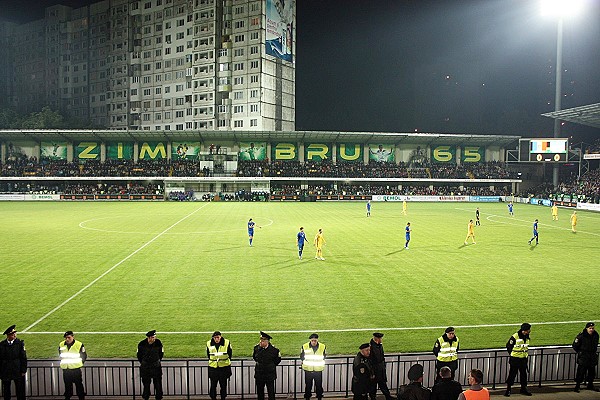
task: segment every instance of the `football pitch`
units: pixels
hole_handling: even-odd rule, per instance
[[[39,203],[1,203],[0,288],[3,298],[0,328],[16,323],[20,338],[26,341],[29,358],[54,358],[64,330],[73,330],[92,358],[134,357],[137,344],[148,330],[156,329],[165,347],[165,357],[205,358],[205,343],[215,329],[231,340],[235,357],[250,356],[261,329],[271,334],[284,356],[296,356],[311,332],[318,332],[330,354],[351,354],[377,330],[383,332],[386,353],[429,351],[446,326],[455,326],[463,349],[500,348],[524,321],[532,323],[531,346],[569,344],[588,320],[599,320],[600,214],[578,211],[578,233],[571,233],[568,209],[559,209],[559,221],[552,221],[550,207],[516,204],[514,218],[508,215],[506,203],[408,203],[408,216],[402,215],[402,203],[373,203],[371,218],[366,217],[365,202],[313,203],[250,202],[206,203],[57,202]],[[475,228],[477,244],[464,246],[468,220],[474,218],[477,205],[481,211],[481,225]],[[324,261],[316,260],[312,240],[320,227],[325,235]],[[298,259],[296,235],[302,225],[308,238],[303,260]],[[528,246],[534,218],[539,218],[539,246]],[[404,249],[404,227],[410,221],[413,233],[409,251]],[[256,223],[253,247],[248,245],[247,223],[251,217]]]

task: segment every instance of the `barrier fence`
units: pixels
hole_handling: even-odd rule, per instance
[[[140,398],[142,389],[138,362],[134,359],[89,359],[83,368],[84,382],[88,396]],[[209,382],[207,359],[169,359],[162,362],[164,395],[187,399],[208,397]],[[570,346],[531,347],[529,351],[529,386],[538,386],[554,382],[572,382],[575,376],[576,354]],[[468,371],[476,367],[484,373],[484,386],[492,389],[503,387],[508,370],[509,357],[505,349],[461,351],[456,378],[463,386],[467,386]],[[64,386],[58,360],[30,360],[28,364],[27,383],[27,396],[33,398],[45,398],[62,397]],[[430,353],[404,353],[386,356],[388,384],[394,394],[400,384],[408,383],[406,376],[411,365],[418,362],[424,365],[424,386],[432,387],[435,377],[435,357]],[[325,395],[342,396],[351,396],[352,365],[354,356],[333,356],[326,359],[326,367],[323,373],[323,384]],[[290,398],[302,398],[304,390],[304,376],[299,358],[284,358],[277,368],[276,394]],[[229,396],[245,399],[255,397],[254,376],[254,361],[250,359],[232,360],[232,375],[228,385]]]

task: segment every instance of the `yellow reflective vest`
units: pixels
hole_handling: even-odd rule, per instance
[[[215,346],[211,344],[211,340],[207,341],[207,347],[209,354],[209,360],[208,365],[212,368],[226,367],[231,365],[231,361],[229,355],[227,351],[230,343],[228,339],[223,339],[223,344]]]
[[[323,371],[325,367],[325,350],[326,346],[322,343],[319,343],[316,351],[315,352],[311,346],[309,341],[302,346],[304,354],[304,359],[302,363],[302,369],[306,371]]]
[[[66,343],[67,342],[63,341],[59,344],[60,366],[61,369],[77,369],[83,367],[83,361],[81,357],[80,351],[82,347],[82,343],[76,339],[69,349]]]
[[[437,360],[443,362],[449,362],[457,360],[458,358],[457,352],[459,340],[458,337],[455,337],[456,341],[449,342],[445,341],[443,336],[438,338],[439,345],[440,343],[440,348],[439,352],[437,356]]]
[[[510,354],[511,357],[522,358],[528,358],[528,353],[529,339],[524,339],[520,338],[518,332],[512,335],[512,337],[515,338],[515,343],[513,348]]]

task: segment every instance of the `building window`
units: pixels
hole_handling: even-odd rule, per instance
[[[234,106],[234,113],[238,114],[239,113],[243,113],[244,107],[241,105],[236,105],[238,106]]]
[[[234,127],[239,128],[243,127],[243,120],[235,120],[234,123]]]
[[[234,84],[237,85],[242,85],[244,82],[244,77],[235,77],[234,80]]]
[[[240,100],[244,98],[243,96],[243,92],[241,91],[237,91],[235,92],[234,93],[234,99],[236,100]]]
[[[250,50],[250,54],[258,54],[259,52],[259,47],[257,46],[251,46]]]
[[[235,35],[234,40],[236,43],[243,42],[245,39],[245,35],[241,34],[239,35]]]
[[[251,61],[251,69],[257,69],[259,66],[259,61],[257,60],[253,61]]]
[[[251,104],[250,107],[250,112],[253,113],[257,113],[258,111],[258,104]]]
[[[250,122],[250,126],[252,127],[256,127],[257,125],[257,119],[251,119]]]
[[[251,75],[250,78],[251,79],[250,82],[253,83],[258,83],[259,79],[259,76],[257,75]]]
[[[244,63],[235,63],[234,66],[234,71],[239,71],[244,70]]]
[[[176,111],[176,118],[183,118],[184,114],[184,112],[182,111]]]

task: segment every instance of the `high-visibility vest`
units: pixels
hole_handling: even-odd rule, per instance
[[[528,357],[528,353],[529,339],[522,339],[519,337],[518,332],[512,335],[515,339],[516,341],[512,350],[510,354],[511,357],[522,358],[526,358]]]
[[[487,389],[485,388],[480,389],[482,390],[477,390],[477,391],[469,389],[463,392],[464,396],[466,400],[488,400],[490,399],[490,395]]]
[[[326,346],[322,343],[319,343],[316,351],[310,346],[310,342],[303,344],[304,358],[302,365],[302,369],[306,371],[323,371],[325,367],[324,355]]]
[[[457,351],[459,342],[458,337],[455,337],[456,341],[449,342],[445,341],[443,336],[438,338],[439,345],[440,343],[440,348],[439,352],[437,356],[437,360],[443,362],[449,362],[454,361],[458,359]]]
[[[215,368],[229,366],[231,365],[231,361],[229,355],[227,351],[229,347],[229,339],[223,339],[224,341],[222,345],[216,345],[218,346],[211,345],[211,340],[207,341],[207,346],[209,353],[209,367]]]
[[[83,345],[80,341],[74,339],[74,341],[70,348],[68,348],[65,341],[63,341],[59,344],[60,364],[60,369],[75,369],[83,367],[83,361],[81,357],[80,351]]]

